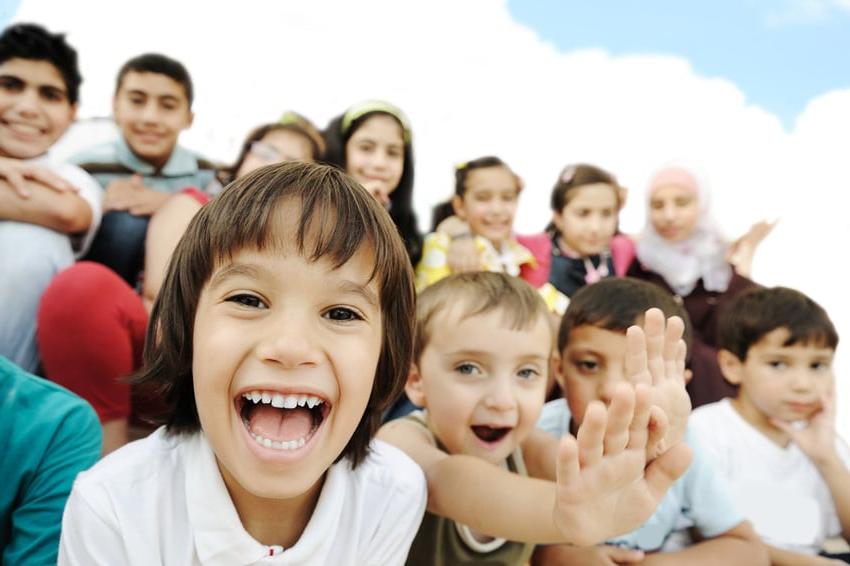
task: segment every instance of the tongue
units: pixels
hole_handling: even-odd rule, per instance
[[[285,441],[296,440],[307,436],[313,428],[313,419],[310,410],[305,408],[285,409],[280,409],[263,404],[257,406],[251,413],[249,423],[249,430],[255,434],[274,441]]]

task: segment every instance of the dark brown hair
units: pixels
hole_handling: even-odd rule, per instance
[[[191,433],[201,429],[194,395],[192,369],[194,321],[199,298],[215,267],[241,249],[274,250],[279,236],[274,231],[280,201],[293,200],[300,203],[300,217],[290,219],[295,232],[295,247],[310,261],[328,257],[336,267],[342,266],[365,245],[370,247],[376,259],[371,277],[378,281],[382,317],[383,343],[369,401],[359,424],[340,456],[349,458],[354,467],[368,455],[368,446],[380,423],[382,413],[401,392],[410,366],[414,316],[414,295],[412,270],[402,242],[388,214],[369,193],[344,173],[333,167],[301,162],[291,162],[263,167],[241,178],[224,189],[220,195],[196,214],[174,252],[161,290],[154,304],[147,333],[143,367],[134,381],[162,397],[167,410],[153,419],[154,424],[165,424],[169,433]]]
[[[416,327],[413,358],[417,363],[430,340],[431,334],[431,323],[436,314],[456,304],[463,304],[463,319],[497,310],[502,312],[504,323],[510,328],[516,330],[530,329],[539,319],[549,322],[549,310],[539,293],[525,281],[520,278],[497,272],[469,272],[451,275],[426,288],[417,298],[416,319]]]
[[[749,349],[767,334],[779,328],[787,328],[790,334],[783,346],[790,346],[799,343],[821,345],[833,350],[837,348],[839,338],[836,330],[823,307],[804,294],[793,289],[782,287],[764,288],[756,287],[747,290],[736,296],[721,312],[718,324],[718,347],[732,353],[742,361],[746,360]]]
[[[587,325],[610,331],[625,332],[631,326],[642,322],[645,312],[651,308],[659,308],[666,317],[677,316],[683,319],[685,326],[683,337],[690,352],[692,331],[689,317],[683,306],[670,294],[657,285],[637,279],[627,278],[605,278],[591,285],[584,286],[573,295],[561,323],[558,335],[558,351],[563,353],[573,329]]]
[[[223,184],[232,182],[242,165],[254,142],[260,141],[272,132],[281,130],[290,131],[307,139],[311,148],[311,160],[318,161],[323,157],[325,146],[324,140],[316,127],[306,118],[294,112],[288,112],[283,116],[288,120],[264,124],[251,131],[245,139],[241,147],[240,152],[234,164],[220,171],[218,177]]]

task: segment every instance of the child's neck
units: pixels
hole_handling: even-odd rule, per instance
[[[767,416],[753,406],[752,404],[741,399],[739,392],[739,397],[732,398],[730,401],[731,405],[741,418],[766,437],[773,443],[782,448],[787,447],[790,441],[790,437],[784,432],[773,425]]]
[[[324,476],[304,494],[290,499],[279,500],[256,496],[243,488],[220,466],[227,487],[244,529],[257,541],[268,546],[280,546],[286,549],[295,545],[303,533],[315,509],[324,481]]]

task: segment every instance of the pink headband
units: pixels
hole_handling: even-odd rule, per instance
[[[662,187],[671,185],[678,186],[688,189],[695,195],[699,195],[699,187],[697,182],[693,175],[683,169],[677,168],[667,168],[662,170],[655,174],[650,183],[649,191],[650,195],[658,189]]]

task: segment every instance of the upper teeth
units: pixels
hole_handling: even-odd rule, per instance
[[[241,394],[243,398],[251,401],[255,404],[260,403],[273,405],[273,407],[291,409],[305,406],[311,409],[316,406],[322,404],[323,400],[315,396],[303,394],[297,395],[286,395],[264,391],[252,391]]]

